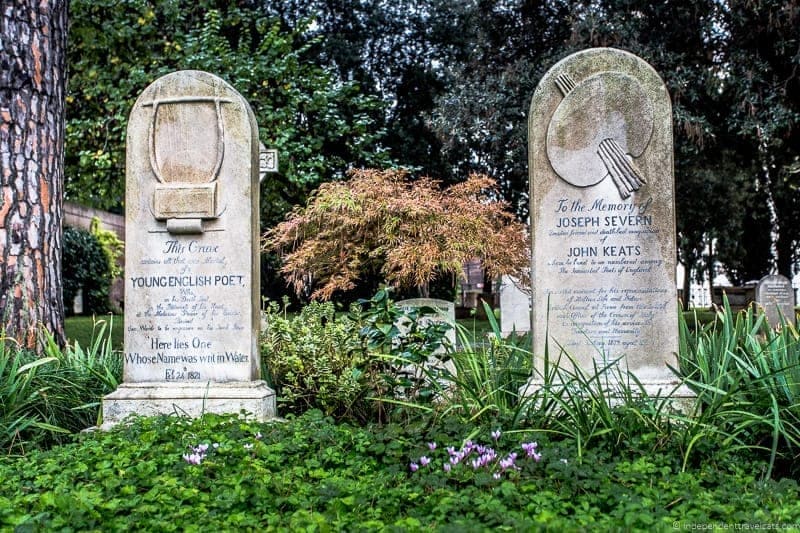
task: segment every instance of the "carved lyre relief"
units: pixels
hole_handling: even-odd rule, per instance
[[[647,182],[634,160],[643,154],[651,139],[654,121],[653,106],[645,91],[636,79],[622,72],[606,71],[597,73],[577,83],[567,73],[557,76],[555,82],[564,97],[551,118],[547,132],[546,147],[549,160],[556,173],[566,182],[577,187],[587,187],[595,185],[610,176],[622,199],[626,199]]]
[[[166,220],[167,230],[171,233],[203,233],[202,220],[218,218],[218,176],[225,154],[225,134],[221,106],[234,100],[211,96],[180,96],[143,102],[142,106],[153,106],[152,119],[149,126],[149,156],[151,168],[158,182],[155,188],[153,200],[153,215],[158,220]]]

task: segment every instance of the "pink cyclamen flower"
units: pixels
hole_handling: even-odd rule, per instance
[[[260,440],[262,438],[262,434],[259,432],[257,432],[255,436],[255,439]]]
[[[497,472],[493,474],[493,478],[496,480],[502,479],[501,478],[501,473]]]
[[[195,449],[194,447],[195,452],[199,454],[205,454],[205,453],[209,447],[209,445],[207,444],[199,444]]]
[[[419,465],[416,463],[413,462],[409,465],[411,472],[415,472],[419,469]]]
[[[428,445],[429,450],[433,451],[436,450],[437,446],[436,442],[429,442]]]
[[[449,473],[451,471],[451,467],[452,468],[450,463],[444,463],[443,466],[444,471]]]
[[[499,439],[501,435],[501,430],[499,429],[496,430],[491,432],[491,436],[495,441],[499,440]]]
[[[421,456],[419,460],[420,465],[423,466],[423,467],[428,465],[431,461],[431,459],[426,456]]]
[[[201,455],[194,453],[196,454],[185,454],[182,456],[185,461],[190,464],[199,465],[203,459]]]
[[[529,443],[524,443],[521,445],[522,449],[526,452],[528,458],[529,457],[535,457],[536,453],[536,449],[538,445],[539,444],[535,442],[531,442]]]
[[[453,456],[457,454],[456,450],[455,449],[453,446],[450,446],[446,448],[448,455]]]

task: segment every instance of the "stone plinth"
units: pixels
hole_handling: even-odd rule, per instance
[[[243,411],[258,420],[268,420],[276,417],[274,393],[262,380],[246,382],[209,383],[204,388],[192,383],[166,383],[160,382],[124,383],[114,392],[106,396],[103,403],[103,412],[104,428],[112,426],[130,415],[149,416],[165,414],[174,414],[183,416],[198,417],[207,412],[220,413],[239,413]]]

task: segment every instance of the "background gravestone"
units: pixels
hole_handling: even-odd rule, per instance
[[[109,426],[131,413],[146,415],[177,412],[197,416],[203,412],[238,413],[244,409],[260,420],[275,417],[275,394],[260,378],[260,361],[258,347],[259,313],[259,140],[254,116],[247,102],[228,83],[206,72],[182,71],[163,76],[144,90],[131,111],[127,133],[126,188],[126,222],[124,383],[103,401],[104,425]]]
[[[500,296],[500,319],[501,331],[503,335],[507,335],[513,332],[520,333],[526,333],[530,331],[531,327],[531,300],[530,295],[521,289],[519,281],[509,276],[502,276],[499,290]]]
[[[436,313],[425,313],[420,315],[420,326],[430,322],[444,322],[454,326],[447,330],[445,337],[450,346],[454,349],[456,345],[455,316],[455,304],[449,301],[432,298],[415,298],[398,301],[394,304],[401,309],[409,310],[413,309],[432,308]],[[446,349],[442,347],[435,353],[443,353]]]
[[[444,342],[449,345],[451,351],[455,350],[456,346],[455,313],[455,304],[449,301],[432,298],[413,298],[395,302],[395,305],[405,311],[419,310],[418,325],[424,328],[427,324],[445,323],[451,326],[445,333]],[[447,347],[443,344],[436,349],[425,366],[429,369],[434,368],[445,369],[452,375],[456,375],[456,368],[451,358],[443,362],[439,357],[447,353]],[[405,375],[413,380],[425,379],[424,372],[412,364],[398,369],[398,375]],[[401,321],[396,324],[402,335],[408,332],[410,323]],[[423,308],[430,308],[433,312],[427,311]],[[446,386],[445,381],[441,384]]]
[[[763,307],[768,323],[773,327],[781,325],[781,315],[790,324],[795,325],[796,321],[795,310],[795,294],[791,282],[787,277],[780,275],[768,275],[759,280],[755,290],[756,296],[756,303]]]
[[[621,50],[603,48],[580,51],[555,64],[543,77],[534,93],[529,114],[529,166],[531,187],[533,311],[534,353],[537,367],[541,372],[546,342],[553,361],[563,347],[585,371],[592,372],[594,360],[600,364],[624,356],[623,365],[636,375],[650,393],[671,391],[678,381],[665,364],[675,364],[678,345],[672,122],[670,98],[660,76],[642,59]]]

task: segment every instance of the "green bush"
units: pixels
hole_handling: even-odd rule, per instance
[[[103,248],[95,236],[83,230],[66,227],[63,233],[62,275],[64,306],[67,314],[72,314],[73,302],[79,290],[83,290],[83,313],[88,314],[103,314],[109,312],[109,291],[112,278],[108,260]]]
[[[369,358],[358,334],[358,325],[346,316],[337,316],[332,303],[312,303],[304,307],[298,316],[291,317],[274,302],[270,302],[266,310],[267,327],[261,336],[261,352],[264,375],[268,376],[282,406],[287,412],[300,413],[310,408],[317,408],[330,415],[340,418],[349,416],[358,419],[369,419],[372,408],[366,400],[369,388],[364,373]]]
[[[302,309],[299,315],[290,318],[274,301],[267,306],[266,315],[267,327],[262,334],[261,343],[263,374],[269,377],[281,403],[288,412],[299,413],[314,407],[336,418],[363,421],[387,418],[386,406],[399,398],[414,398],[419,401],[432,401],[431,393],[437,388],[428,380],[415,378],[402,370],[412,367],[423,368],[443,344],[448,325],[421,320],[422,309],[406,311],[395,306],[386,290],[381,290],[371,299],[353,305],[348,314],[336,314],[334,304],[313,302]],[[431,374],[427,368],[417,376]]]
[[[4,480],[0,504],[0,530],[128,530],[188,530],[217,531],[278,530],[363,531],[367,530],[510,531],[552,530],[649,531],[692,529],[692,525],[717,523],[788,524],[800,522],[800,490],[793,480],[757,482],[754,474],[765,466],[740,455],[725,461],[708,461],[682,473],[679,454],[593,449],[580,460],[569,443],[550,440],[540,433],[503,433],[495,443],[489,433],[496,428],[467,425],[442,419],[437,423],[356,427],[336,423],[315,410],[284,423],[256,424],[231,416],[206,415],[195,421],[171,416],[140,419],[111,431],[80,435],[73,444],[16,458],[0,458],[0,479]],[[470,463],[460,473],[449,474],[442,469],[446,446],[461,447],[466,436],[474,434],[475,442],[491,442],[503,457],[530,439],[538,440],[541,462],[519,460],[520,470],[500,480],[471,471]],[[411,473],[409,463],[430,454],[432,462]],[[438,444],[436,452],[429,451],[431,442]]]
[[[122,267],[118,264],[124,253],[124,242],[118,238],[115,232],[101,228],[99,217],[93,217],[90,224],[90,232],[95,238],[100,245],[106,258],[109,268],[109,277],[112,280],[121,276],[123,271]]]

